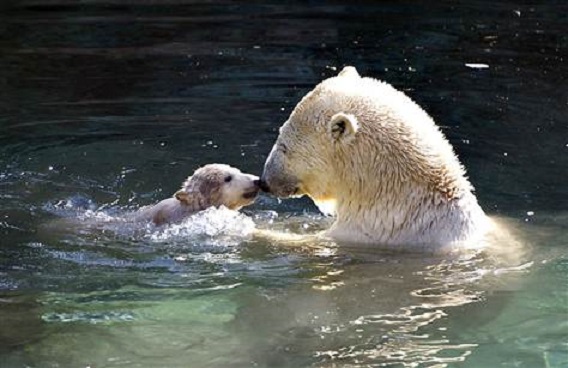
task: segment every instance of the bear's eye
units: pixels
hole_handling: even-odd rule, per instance
[[[227,183],[232,181],[233,177],[230,175],[228,176],[226,176],[224,180],[224,182],[225,182]]]
[[[279,146],[279,149],[283,152],[281,153],[286,154],[288,152],[288,148],[285,144],[279,143],[278,148]]]

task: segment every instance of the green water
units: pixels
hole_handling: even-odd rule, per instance
[[[568,367],[568,140],[566,78],[567,10],[563,0],[532,4],[508,2],[443,2],[279,3],[101,1],[82,2],[21,0],[0,5],[0,367],[498,367]],[[420,103],[440,125],[465,165],[481,204],[490,215],[502,218],[516,239],[505,239],[486,252],[444,256],[326,243],[285,249],[253,235],[254,226],[310,234],[330,225],[308,199],[279,201],[264,195],[240,214],[223,210],[209,212],[181,225],[161,229],[119,226],[92,228],[93,216],[116,216],[170,196],[197,166],[213,162],[227,163],[258,175],[282,123],[300,98],[323,78],[332,75],[344,65],[355,65],[361,73],[388,81]]]

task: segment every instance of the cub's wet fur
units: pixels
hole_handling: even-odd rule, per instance
[[[180,222],[195,213],[211,207],[217,207],[224,206],[230,209],[236,210],[253,203],[260,190],[259,178],[253,175],[243,173],[236,168],[223,164],[209,164],[198,169],[183,183],[182,188],[175,193],[173,197],[163,200],[157,204],[145,207],[132,214],[129,219],[136,221],[150,221],[157,225]]]

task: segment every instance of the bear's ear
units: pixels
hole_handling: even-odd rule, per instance
[[[179,189],[174,195],[174,196],[177,200],[181,202],[188,203],[189,199],[189,193],[182,189]]]
[[[353,77],[360,78],[360,76],[357,71],[355,67],[351,66],[345,66],[342,70],[338,75],[338,76],[345,77]]]
[[[347,142],[355,138],[355,136],[359,128],[359,125],[356,117],[352,115],[343,113],[341,112],[333,115],[328,124],[328,131],[330,135],[332,140],[337,142],[342,141]]]

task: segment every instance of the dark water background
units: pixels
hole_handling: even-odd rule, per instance
[[[568,365],[568,263],[566,250],[568,233],[568,7],[565,1],[522,2],[500,1],[286,2],[174,1],[24,1],[2,1],[0,13],[0,367],[304,367],[384,366],[465,367],[563,367]],[[355,65],[361,74],[385,80],[412,97],[434,117],[457,151],[487,213],[510,218],[532,252],[507,268],[476,257],[450,261],[437,257],[368,250],[326,248],[315,253],[283,250],[242,235],[192,237],[194,228],[161,237],[90,233],[73,226],[60,232],[44,229],[46,224],[90,210],[136,208],[171,195],[194,169],[209,162],[224,162],[258,175],[281,125],[300,98],[322,79],[336,74],[345,65]],[[274,225],[303,231],[327,226],[308,199],[284,201],[263,197],[245,212],[255,221],[270,222],[278,212]],[[234,231],[250,220],[222,214]]]

